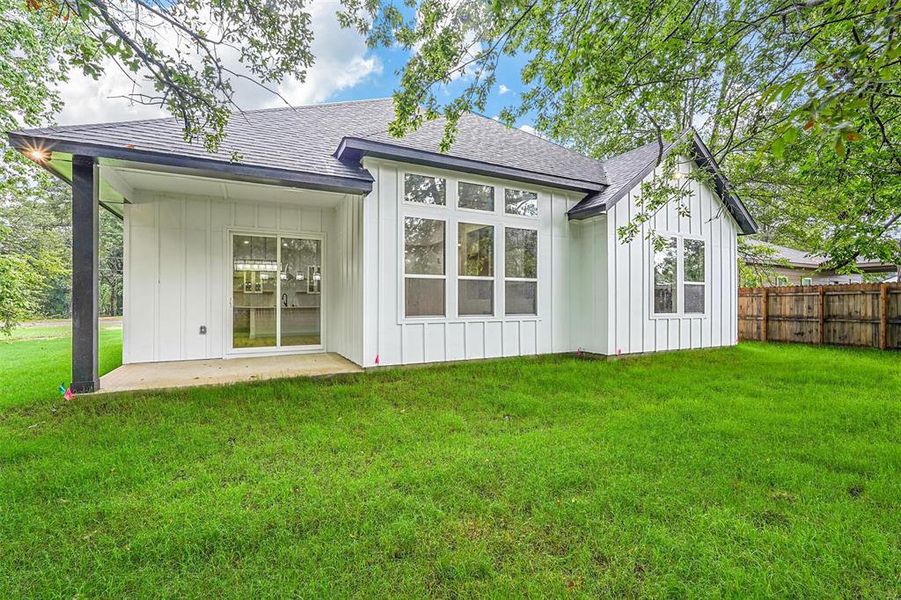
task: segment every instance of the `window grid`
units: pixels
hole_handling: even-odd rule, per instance
[[[404,236],[403,240],[404,250],[404,317],[409,318],[444,318],[447,314],[447,279],[446,258],[447,220],[410,216],[404,216]],[[411,263],[410,235],[411,228],[426,223],[440,223],[441,233],[440,256],[440,267],[441,273],[415,272],[410,271]],[[433,287],[429,294],[440,290],[441,304],[441,310],[422,311],[419,308],[422,302],[411,302],[410,296],[416,292],[415,287]],[[436,286],[422,286],[416,282],[441,281],[440,288]]]
[[[699,238],[681,235],[661,234],[668,244],[659,252],[651,241],[650,250],[653,258],[650,276],[652,293],[650,310],[652,317],[675,317],[684,316],[701,317],[707,315],[706,296],[708,273],[707,266],[706,241]],[[688,258],[694,261],[687,269],[686,264],[686,253],[693,255]],[[666,289],[670,290],[672,297],[664,303]],[[698,305],[687,306],[690,301],[696,302]],[[668,275],[661,267],[667,267]],[[662,275],[662,283],[658,279],[658,275]]]
[[[429,320],[440,321],[451,318],[473,320],[510,317],[532,319],[538,318],[537,222],[539,215],[539,194],[532,190],[496,184],[423,173],[401,171],[398,178],[403,191],[399,194],[401,217],[405,223],[408,218],[442,221],[445,228],[445,260],[453,260],[457,244],[453,232],[462,223],[478,224],[492,227],[494,250],[493,270],[490,276],[461,274],[459,259],[456,271],[448,274],[446,264],[444,275],[408,273],[405,265],[401,264],[401,285],[399,290],[404,304],[398,311],[399,320]],[[516,229],[534,232],[534,277],[506,277],[505,252],[506,241],[503,236],[506,229]],[[407,305],[407,280],[442,280],[443,314],[411,314]],[[461,283],[469,281],[491,281],[491,311],[474,313],[466,310],[461,301]],[[407,183],[409,176],[434,180],[442,189],[442,202],[421,202],[410,197]],[[487,188],[488,192],[482,191],[481,196],[484,200],[490,199],[492,206],[491,210],[461,204],[460,184]],[[527,302],[528,310],[508,311],[508,288],[515,285],[531,287],[523,294],[522,288],[515,290],[516,299]],[[530,206],[524,213],[507,209],[507,194],[511,193]],[[406,241],[402,235],[399,246],[403,257],[406,251]],[[438,211],[446,211],[443,217]],[[487,222],[479,223],[484,218]]]
[[[505,304],[504,309],[505,315],[516,316],[536,316],[538,311],[538,301],[537,297],[538,287],[538,231],[534,229],[513,227],[504,227],[504,251],[505,255],[504,274],[504,290]],[[524,260],[523,271],[534,270],[534,277],[524,276],[516,276],[508,274],[509,254],[512,254],[509,242],[510,234],[515,233],[523,236],[521,240],[524,245],[524,251],[528,249],[529,242],[531,242],[534,252],[531,258],[531,267],[526,266]],[[512,297],[511,289],[518,288],[524,289],[527,287],[531,289],[532,310],[510,310]],[[532,284],[530,287],[521,284]],[[532,241],[525,238],[532,237]]]
[[[458,249],[457,272],[458,289],[457,296],[458,303],[457,314],[461,317],[484,317],[495,316],[495,259],[496,229],[494,225],[479,223],[472,223],[460,221],[458,225],[458,234],[457,239]],[[472,308],[463,308],[470,302],[477,303],[479,298],[474,299],[464,295],[464,289],[471,286],[460,286],[461,281],[475,281],[490,282],[489,306],[487,310],[479,310]],[[478,234],[485,229],[489,230],[487,251],[480,245],[485,240],[481,238],[477,239],[476,261],[485,261],[481,268],[477,263],[475,271],[487,269],[488,275],[477,275],[465,274],[470,258],[467,254],[469,247],[465,235]],[[473,291],[477,290],[478,286],[473,286]]]

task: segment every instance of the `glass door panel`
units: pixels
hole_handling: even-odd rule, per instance
[[[276,237],[241,235],[233,235],[233,266],[232,331],[234,348],[250,348],[273,347],[277,345],[278,242]]]
[[[280,302],[281,346],[298,346],[321,345],[321,305],[322,275],[321,260],[322,256],[321,241],[312,239],[281,238],[281,270],[279,274],[281,286]]]

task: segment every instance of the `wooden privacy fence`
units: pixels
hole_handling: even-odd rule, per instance
[[[859,346],[901,350],[901,283],[888,284],[858,284],[815,286],[793,286],[762,288],[739,288],[738,307],[739,340],[752,340]]]

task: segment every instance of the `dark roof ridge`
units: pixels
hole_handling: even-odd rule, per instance
[[[34,134],[38,132],[55,131],[76,131],[89,130],[97,128],[124,125],[140,125],[149,123],[178,122],[177,117],[170,116],[139,119],[126,119],[115,121],[60,125],[58,124],[41,127],[15,130],[10,133],[29,134]],[[240,117],[244,115],[283,111],[296,111],[326,106],[331,106],[360,103],[381,102],[392,99],[389,97],[375,98],[314,103],[271,107],[232,111],[231,118]]]

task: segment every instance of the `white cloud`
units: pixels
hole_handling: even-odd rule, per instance
[[[528,124],[524,124],[517,127],[521,130],[541,138],[544,139],[548,139],[546,136],[539,132],[532,126]]]
[[[499,89],[499,94],[503,95],[511,91],[511,89],[505,85],[504,84],[500,84]]]
[[[328,99],[338,92],[355,86],[371,75],[380,73],[382,68],[378,58],[369,54],[363,37],[354,31],[341,28],[336,21],[334,2],[312,2],[309,7],[314,35],[312,46],[315,62],[307,72],[305,81],[301,82],[292,77],[271,86],[292,105],[297,105],[320,102]],[[159,107],[141,105],[122,97],[133,92],[136,84],[111,61],[106,62],[103,75],[96,81],[79,73],[74,73],[69,81],[62,84],[59,89],[63,102],[63,108],[56,120],[62,124],[102,122],[170,116]],[[243,110],[285,105],[279,97],[249,81],[239,79],[232,82],[236,92],[236,102]],[[221,52],[226,66],[238,72],[243,72],[235,52]],[[174,31],[161,34],[159,42],[163,47],[174,48],[180,43]]]

